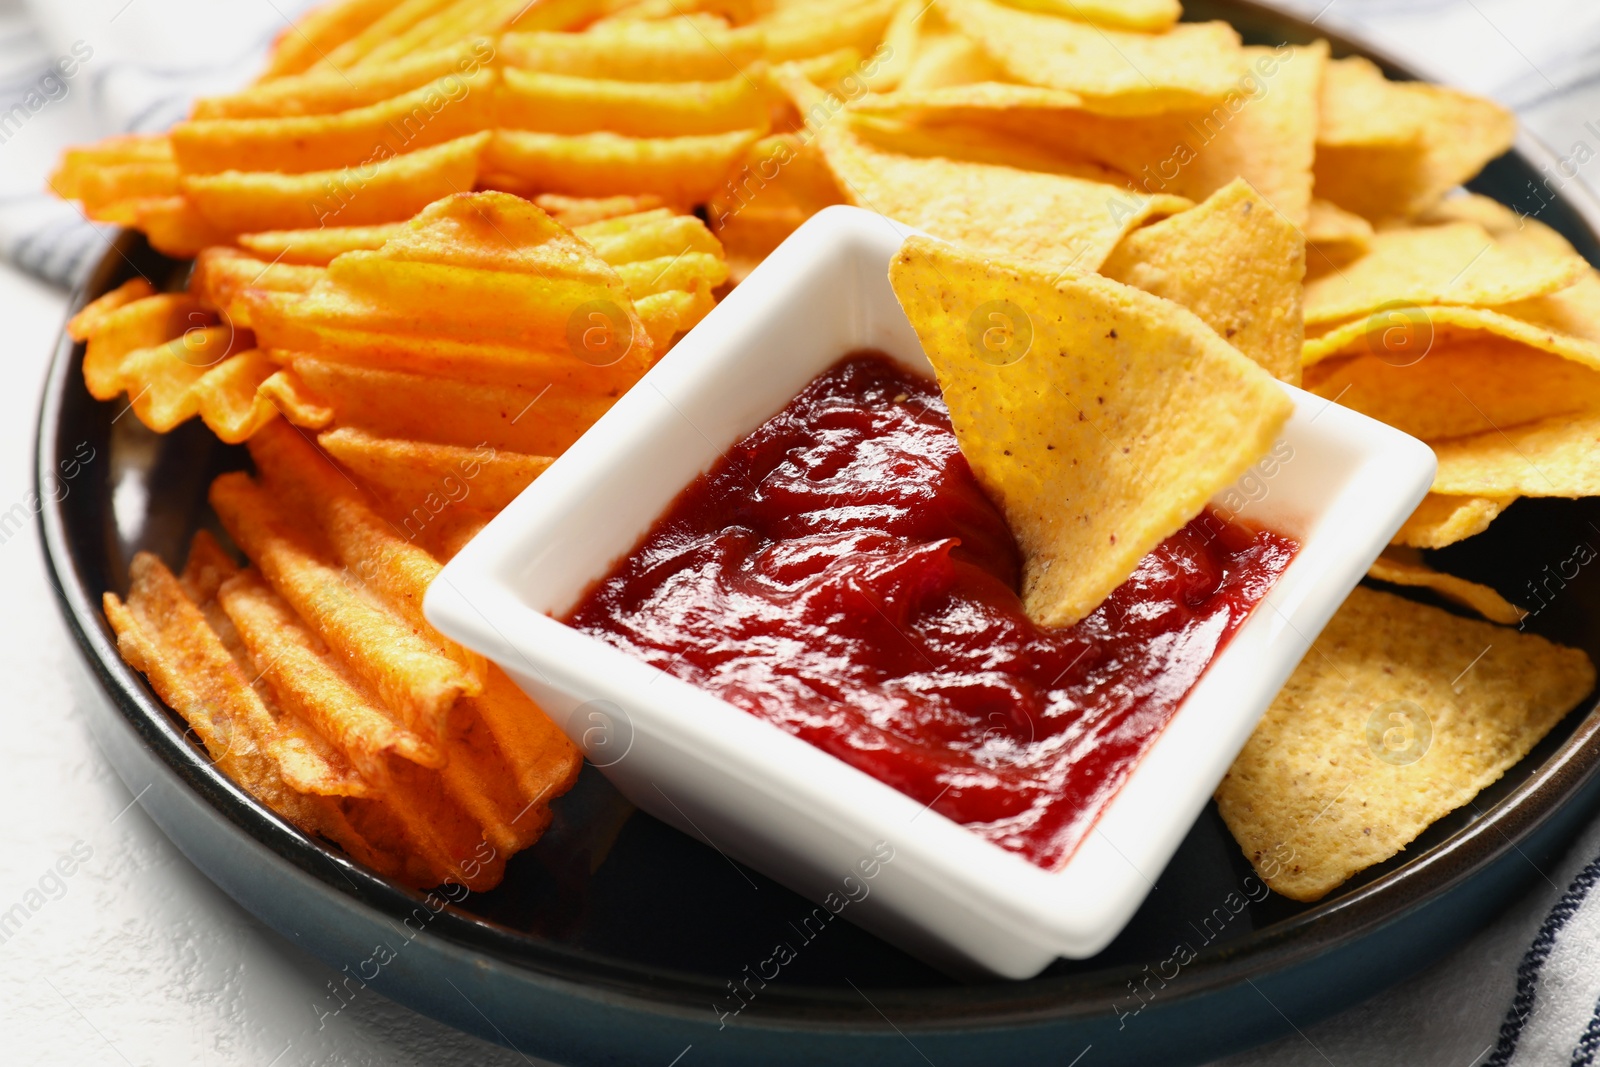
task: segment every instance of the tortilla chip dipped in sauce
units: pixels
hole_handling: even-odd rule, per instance
[[[1269,451],[1293,404],[1268,373],[1232,348],[1192,313],[1173,303],[1096,275],[1054,272],[1043,265],[995,261],[960,247],[917,236],[906,241],[890,268],[891,283],[935,369],[963,452],[982,486],[1004,513],[1023,553],[1022,594],[1029,617],[1043,626],[1069,626],[1096,608],[1131,573],[1142,557],[1199,513],[1205,503]]]
[[[1070,857],[1216,655],[1277,580],[1299,547],[1292,539],[1229,521],[1205,507],[1208,496],[1141,490],[1141,507],[1121,507],[1123,469],[1077,437],[1061,441],[1097,473],[1060,512],[1111,516],[1130,544],[1158,527],[1134,520],[1145,506],[1178,520],[1131,556],[1111,536],[1071,541],[1053,557],[1057,574],[1109,574],[1101,556],[1115,552],[1122,573],[1066,626],[1039,622],[1023,596],[1035,531],[1008,526],[935,382],[879,353],[848,355],[687,487],[630,556],[587,593],[566,622],[791,733],[1044,869],[1056,869]],[[1213,362],[1225,367],[1202,385],[1264,382],[1263,398],[1283,395],[1265,372],[1218,341],[1191,315],[1188,342],[1144,321],[1164,302],[1137,292],[1093,329],[1116,328],[1170,378],[1205,377]],[[1188,403],[1191,393],[1099,387],[1106,401],[1095,409],[1103,424],[1153,450],[1177,447],[1152,421],[1132,418],[1141,403]],[[1089,313],[1071,284],[1058,291],[1015,284],[998,289],[1066,322]],[[1076,424],[1072,381],[1018,404],[1011,417]],[[1284,413],[1269,399],[1255,415],[1264,453]],[[1010,396],[992,383],[976,398],[961,397],[962,415]],[[1243,435],[1234,417],[1229,441],[1204,444],[1227,465]],[[1054,324],[1037,340],[1072,345],[1072,359],[1094,360]],[[1040,480],[1038,492],[1059,492],[1058,481]]]

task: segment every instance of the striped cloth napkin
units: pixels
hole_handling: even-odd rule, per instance
[[[74,284],[105,249],[109,230],[84,222],[76,209],[41,191],[62,148],[113,133],[162,130],[184,115],[193,97],[239,87],[257,70],[269,41],[314,0],[259,0],[225,3],[202,0],[0,0],[0,259],[62,286]],[[1541,872],[1540,889],[1450,960],[1411,983],[1284,1041],[1229,1060],[1230,1067],[1325,1063],[1516,1067],[1550,1064],[1592,1065],[1600,1047],[1600,825],[1588,831],[1557,870]],[[1407,59],[1424,75],[1493,97],[1518,111],[1526,126],[1572,163],[1577,179],[1600,185],[1600,136],[1600,4],[1593,0],[1273,0],[1278,6],[1337,31],[1368,39]]]

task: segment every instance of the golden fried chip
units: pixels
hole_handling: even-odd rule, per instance
[[[360,164],[338,169],[292,174],[229,171],[183,177],[183,192],[208,223],[228,233],[315,228],[323,225],[356,226],[400,221],[412,217],[433,201],[473,186],[480,158],[492,135],[487,130],[402,155],[385,154]]]
[[[1306,387],[1312,392],[1384,422],[1415,437],[1433,441],[1509,429],[1551,416],[1600,409],[1600,370],[1494,337],[1439,342],[1421,358],[1368,354],[1319,363],[1307,370]]]
[[[192,329],[213,326],[219,321],[193,296],[185,293],[152,295],[129,301],[120,306],[92,305],[74,322],[86,345],[83,367],[85,383],[91,395],[100,400],[111,400],[124,390],[126,380],[124,366],[128,356],[138,351],[162,345]]]
[[[154,295],[154,288],[146,278],[140,276],[129,280],[116,288],[105,293],[80,309],[68,322],[66,332],[73,340],[81,342],[87,341],[105,328],[111,313],[134,302]]]
[[[1369,252],[1374,230],[1370,222],[1325,200],[1313,199],[1310,204],[1305,229],[1305,236],[1308,248],[1308,267],[1319,272],[1344,264]]]
[[[670,203],[687,206],[709,200],[737,160],[767,131],[764,126],[725,133],[674,137],[632,137],[606,132],[578,134],[553,134],[498,128],[486,154],[487,167],[520,178],[541,191],[595,197],[637,193],[656,194]]]
[[[690,290],[672,289],[650,294],[635,301],[640,318],[656,352],[664,354],[678,336],[690,330],[714,308],[715,300],[708,285],[697,281]]]
[[[393,0],[341,0],[314,9],[279,34],[262,76],[263,80],[279,78],[306,70],[327,52],[336,48],[375,22],[394,6]]]
[[[1005,513],[1024,555],[1023,601],[1030,617],[1047,626],[1069,625],[1091,611],[1132,572],[1142,556],[1181,526],[1268,449],[1292,410],[1292,402],[1267,373],[1234,350],[1187,309],[1096,275],[1062,274],[1042,266],[989,261],[976,252],[924,238],[908,239],[890,267],[891,282],[938,376],[962,450],[984,487]]]
[[[849,49],[861,54],[870,53],[879,42],[894,12],[897,0],[819,0],[814,3],[778,9],[752,26],[761,33],[764,57],[774,63],[804,59]]]
[[[634,382],[652,362],[653,352],[622,281],[592,250],[531,203],[505,194],[484,193],[450,196],[430,206],[379,250],[345,253],[328,266],[328,276],[307,294],[288,295],[259,290],[245,292],[250,318],[264,347],[377,367],[480,380],[579,382],[605,396]]]
[[[286,264],[327,265],[336,257],[348,251],[375,250],[403,227],[405,223],[391,223],[370,226],[328,227],[306,230],[282,230],[238,235],[238,244],[260,259]]]
[[[1302,233],[1279,214],[1243,180],[1237,180],[1194,208],[1128,234],[1100,270],[1103,275],[1188,307],[1223,338],[1282,381],[1299,384],[1303,331],[1300,304],[1306,245]]]
[[[121,361],[121,387],[130,394],[130,407],[143,424],[159,433],[164,433],[200,413],[203,393],[195,389],[203,379],[235,355],[252,348],[251,335],[228,326],[190,328],[178,338],[163,345],[131,352]]]
[[[209,429],[224,443],[238,444],[248,439],[278,415],[278,410],[268,399],[259,395],[259,387],[278,370],[278,364],[265,353],[252,349],[227,358],[205,373],[191,387],[198,413]]]
[[[381,756],[390,753],[429,767],[442,767],[446,759],[439,749],[393,719],[382,705],[372,700],[340,672],[337,658],[253,570],[244,571],[225,582],[218,591],[218,601],[231,620],[279,705],[292,710],[347,756],[369,781],[382,779]]]
[[[1393,544],[1422,548],[1442,548],[1483,532],[1502,511],[1515,501],[1516,497],[1488,497],[1450,496],[1430,492],[1393,538]]]
[[[1535,423],[1434,443],[1438,469],[1433,488],[1435,492],[1466,496],[1543,496],[1575,498],[1600,495],[1600,414],[1591,411],[1548,418]]]
[[[1355,56],[1330,63],[1325,82],[1315,170],[1317,196],[1372,220],[1410,218],[1435,203],[1451,189],[1477,174],[1485,164],[1510,148],[1517,126],[1511,113],[1489,101],[1440,86],[1416,82],[1388,82],[1370,61]]]
[[[383,66],[345,71],[323,70],[266,80],[232,95],[197,99],[191,113],[193,119],[240,119],[333,114],[371,106],[452,74],[469,75],[493,59],[493,41],[481,38],[447,48],[423,52]]]
[[[293,364],[293,381],[284,385],[298,389],[296,405],[314,405],[327,412],[321,421],[297,422],[320,430],[336,417],[340,426],[360,429],[379,437],[433,441],[471,449],[484,445],[500,450],[531,455],[559,455],[608,410],[620,393],[605,395],[546,381],[531,380],[516,384],[450,379],[302,358]]]
[[[1005,0],[1010,6],[1055,15],[1108,27],[1154,33],[1170,30],[1176,23],[1182,11],[1178,0]]]
[[[1016,81],[1078,93],[1098,109],[1123,114],[1148,114],[1209,104],[1226,96],[1246,70],[1237,32],[1225,22],[1182,23],[1161,34],[1142,34],[1098,27],[1074,20],[1019,10],[988,0],[940,0],[942,12],[961,32],[973,40]]]
[[[1399,852],[1431,823],[1469,801],[1520,759],[1594,687],[1595,671],[1586,654],[1535,636],[1457,616],[1388,594],[1357,587],[1328,625],[1273,704],[1215,794],[1221,814],[1250,862],[1272,890],[1298,901],[1316,901],[1354,874]]]
[[[1370,253],[1338,270],[1312,280],[1305,287],[1305,316],[1307,325],[1340,322],[1372,314],[1382,308],[1403,305],[1441,305],[1494,306],[1541,297],[1573,285],[1590,269],[1576,253],[1559,254],[1538,244],[1511,243],[1468,221],[1379,231],[1372,237]]]
[[[1367,573],[1369,578],[1397,585],[1429,589],[1450,601],[1472,610],[1492,622],[1513,626],[1521,621],[1526,612],[1510,602],[1491,587],[1435,570],[1424,562],[1417,548],[1390,546],[1374,562]]]
[[[103,599],[107,617],[118,636],[119,653],[132,666],[144,673],[159,697],[183,717],[222,771],[282,815],[315,828],[335,825],[319,796],[367,796],[369,791],[345,758],[320,740],[299,719],[269,706],[188,590],[158,559],[147,553],[136,553],[130,567],[130,588],[126,604],[109,592]],[[218,551],[213,540],[203,534],[196,537],[196,552]]]
[[[241,473],[221,475],[211,486],[210,501],[234,541],[257,566],[274,591],[285,599],[308,627],[331,648],[350,671],[396,714],[403,725],[431,742],[441,734],[451,705],[461,696],[479,687],[468,673],[415,632],[408,619],[374,603],[364,592],[361,574],[342,571],[314,551],[283,506]]]
[[[233,326],[249,328],[248,307],[234,302],[239,293],[250,288],[295,293],[309,291],[326,273],[322,267],[264,260],[232,248],[213,246],[202,251],[196,258],[188,290],[211,308],[226,315]]]
[[[1600,273],[1588,268],[1573,285],[1543,296],[1490,308],[1443,305],[1421,309],[1398,307],[1375,321],[1358,319],[1332,328],[1306,341],[1302,358],[1307,365],[1334,356],[1378,351],[1393,356],[1406,354],[1387,342],[1392,336],[1402,349],[1415,343],[1441,345],[1457,339],[1501,338],[1600,369]],[[1390,326],[1401,328],[1400,334],[1388,334]]]
[[[1146,116],[1097,115],[1090,106],[1061,99],[1029,99],[1016,87],[977,85],[914,92],[906,89],[882,97],[866,96],[850,105],[854,113],[920,113],[927,121],[999,129],[1031,144],[1045,145],[1072,158],[1095,160],[1131,177],[1137,189],[1202,200],[1242,177],[1294,225],[1306,224],[1311,198],[1317,92],[1328,51],[1324,42],[1308,46],[1243,49],[1247,64],[1223,99],[1208,108]]]
[[[191,258],[207,247],[229,243],[233,232],[203,216],[195,203],[187,194],[131,201],[129,218],[107,219],[142,230],[153,248],[170,257],[178,259]]]
[[[368,488],[406,506],[424,507],[431,496],[494,512],[501,510],[551,464],[552,458],[499,451],[491,447],[471,448],[420,441],[377,437],[357,429],[344,427],[318,435],[318,444],[343,467]]]
[[[429,645],[431,651],[455,661],[466,674],[465,695],[481,693],[486,667],[484,658],[443,637],[425,618],[421,605],[427,589],[442,568],[438,562],[403,536],[375,513],[364,496],[337,467],[298,431],[280,421],[250,440],[250,453],[268,489],[297,515],[314,521],[324,542],[348,571],[357,575],[367,592],[408,623],[413,634]]]
[[[1188,201],[1166,196],[1145,196],[1101,181],[987,163],[908,155],[880,148],[840,120],[819,128],[815,140],[839,187],[851,202],[946,239],[998,254],[1051,262],[1062,268],[1097,269],[1124,234],[1152,215],[1168,214],[1189,206]],[[784,82],[804,112],[811,87]]]
[[[324,172],[365,165],[470,136],[495,123],[495,70],[484,68],[469,76],[449,75],[376,104],[330,115],[190,120],[176,125],[169,134],[177,162],[185,175],[214,174],[226,171],[262,171],[288,173]]]
[[[714,81],[736,76],[761,56],[762,37],[759,31],[710,27],[690,18],[675,18],[656,21],[598,26],[580,34],[558,33],[509,33],[499,39],[499,57],[506,66],[586,77],[633,79],[643,81]]]
[[[652,195],[624,195],[600,198],[571,197],[558,194],[543,194],[534,198],[534,202],[564,226],[573,229],[592,223],[652,211],[663,206],[662,198]]]
[[[507,68],[496,96],[495,123],[502,127],[551,133],[578,134],[602,131],[641,137],[665,137],[724,133],[766,126],[769,117],[765,89],[755,76],[742,73],[719,81],[699,82],[655,82],[586,78],[554,73]]]
[[[816,147],[803,144],[797,135],[787,134],[765,138],[750,149],[743,162],[708,206],[708,216],[725,253],[730,273],[735,280],[743,280],[753,268],[812,215],[824,207],[845,202],[843,196]]]

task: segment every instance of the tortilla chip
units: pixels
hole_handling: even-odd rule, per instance
[[[940,237],[986,251],[1054,263],[1060,268],[1097,270],[1126,232],[1153,215],[1169,214],[1191,206],[1187,200],[1169,196],[1145,196],[1116,185],[1066,174],[1048,173],[999,164],[905,154],[880,147],[843,120],[823,124],[814,139],[840,189],[851,202]],[[810,86],[796,86],[789,84],[802,100]]]
[[[1371,220],[1409,218],[1431,206],[1453,188],[1477,174],[1485,164],[1510,148],[1516,132],[1516,120],[1510,112],[1487,100],[1444,87],[1417,82],[1388,82],[1371,62],[1357,57],[1330,62],[1324,85],[1315,172],[1317,195]]]
[[[1300,304],[1306,245],[1300,231],[1272,209],[1244,180],[1237,180],[1195,208],[1128,234],[1101,269],[1102,274],[1187,307],[1226,340],[1282,381],[1299,384],[1303,329]]]
[[[1444,441],[1433,445],[1439,464],[1433,488],[1435,492],[1467,496],[1522,496],[1575,498],[1600,495],[1600,413],[1588,412],[1556,416],[1523,426]]]
[[[1318,900],[1351,876],[1398,853],[1432,822],[1469,801],[1516,763],[1593,688],[1596,672],[1585,653],[1535,636],[1458,616],[1388,594],[1357,587],[1328,625],[1267,713],[1215,794],[1221,814],[1256,871],[1274,891],[1301,902]]]
[[[1433,305],[1494,306],[1538,298],[1570,286],[1590,270],[1584,260],[1572,252],[1560,254],[1538,242],[1514,241],[1494,236],[1474,222],[1453,222],[1440,225],[1381,230],[1373,236],[1369,253],[1340,270],[1312,280],[1305,287],[1306,325],[1341,322],[1370,314],[1388,305]]]
[[[1098,161],[1133,177],[1138,189],[1202,200],[1242,176],[1295,226],[1306,224],[1311,198],[1317,95],[1328,46],[1322,42],[1298,48],[1244,48],[1248,71],[1242,67],[1223,99],[1206,108],[1135,117],[1095,114],[1097,103],[1086,99],[1077,104],[1059,91],[991,83],[914,89],[909,78],[896,93],[864,96],[850,106],[855,113],[899,116],[949,124],[976,124],[1005,130],[1032,143],[1046,143],[1073,157]]]
[[[1483,532],[1502,511],[1515,501],[1515,496],[1494,497],[1452,496],[1430,492],[1393,538],[1393,544],[1430,549],[1442,548]]]
[[[923,237],[907,240],[890,268],[890,280],[936,371],[962,451],[1014,530],[1024,557],[1023,598],[1028,615],[1043,626],[1067,626],[1090,612],[1131,573],[1143,555],[1180,527],[1267,450],[1293,408],[1288,396],[1265,372],[1218,338],[1199,318],[1179,306],[1093,274],[1058,274],[1045,265],[988,260],[979,253]]]
[[[1433,441],[1516,427],[1551,416],[1600,409],[1600,371],[1496,337],[1482,337],[1436,344],[1420,358],[1397,358],[1381,352],[1319,363],[1307,370],[1306,386],[1310,391],[1423,439]]]
[[[1213,103],[1227,94],[1246,71],[1237,32],[1225,22],[1183,23],[1162,34],[1132,33],[1003,6],[990,0],[941,0],[941,9],[950,22],[980,46],[1015,81],[1077,93],[1098,110],[1123,114],[1150,114]]]
[[[1315,271],[1322,271],[1345,263],[1364,255],[1370,249],[1373,227],[1366,219],[1344,210],[1325,200],[1313,199],[1310,204],[1304,235],[1308,246],[1308,268]]]
[[[1513,604],[1491,587],[1437,571],[1422,561],[1420,550],[1413,548],[1391,546],[1382,553],[1369,569],[1367,577],[1397,585],[1429,589],[1448,600],[1476,612],[1489,621],[1507,625],[1516,625],[1527,612]]]

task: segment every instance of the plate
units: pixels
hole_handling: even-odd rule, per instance
[[[180,561],[193,530],[214,524],[204,493],[215,474],[248,465],[244,450],[220,445],[198,422],[155,436],[126,415],[125,401],[95,402],[82,386],[77,347],[63,337],[42,400],[36,463],[42,488],[61,459],[93,453],[72,483],[41,496],[43,541],[58,600],[87,668],[77,680],[99,744],[141,805],[197,866],[267,925],[343,974],[348,991],[368,986],[414,1009],[524,1053],[568,1064],[672,1062],[692,1046],[691,1063],[999,1063],[1045,1058],[1066,1063],[1093,1045],[1093,1064],[1199,1063],[1303,1027],[1431,964],[1504,909],[1600,808],[1600,718],[1592,702],[1574,711],[1530,755],[1474,801],[1434,825],[1407,850],[1310,906],[1271,896],[1234,915],[1222,903],[1251,870],[1212,806],[1197,822],[1132,923],[1108,949],[1088,961],[1059,961],[1033,981],[958,984],[854,927],[838,923],[803,945],[776,980],[755,973],[812,905],[631,807],[589,766],[538,846],[514,858],[499,889],[453,902],[390,884],[281,822],[217,772],[184,726],[121,661],[98,604],[103,590],[126,590],[128,560],[140,548]],[[1439,554],[1445,568],[1516,595],[1583,544],[1600,544],[1600,501],[1522,500],[1483,534]],[[1393,59],[1240,0],[1189,3],[1188,18],[1227,18],[1253,43],[1331,37],[1336,55],[1369,54],[1394,77],[1407,74]],[[1528,628],[1600,657],[1600,574],[1589,568],[1567,583]],[[78,306],[138,273],[179,286],[187,267],[152,253],[137,234],[122,235],[73,304]],[[1472,188],[1526,211],[1552,153],[1524,135],[1514,152],[1490,165]],[[1600,205],[1576,183],[1538,215],[1600,263]],[[337,1014],[345,1000],[327,990],[317,1010]],[[1180,941],[1198,951],[1186,966],[1170,962]]]

